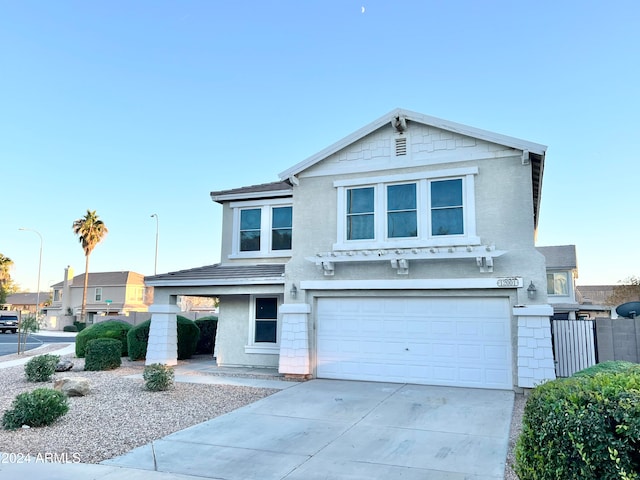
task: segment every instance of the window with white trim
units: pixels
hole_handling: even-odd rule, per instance
[[[278,296],[256,296],[251,296],[251,310],[249,330],[249,342],[245,349],[245,353],[279,354],[279,338],[280,332],[279,309],[282,299]]]
[[[237,258],[290,256],[292,244],[292,213],[291,198],[284,199],[274,199],[263,201],[261,205],[254,202],[234,202],[230,205],[233,210],[233,240],[231,258]]]
[[[96,302],[101,302],[102,300],[102,288],[100,287],[96,287],[95,290],[95,296],[94,298]]]
[[[547,273],[547,291],[548,295],[559,296],[569,296],[569,276],[568,272],[555,272],[553,273]]]
[[[476,234],[475,207],[475,176],[479,170],[475,167],[426,172],[421,175],[405,174],[338,181],[334,182],[338,195],[338,237],[333,249],[344,250],[402,247],[407,248],[431,246],[478,245],[480,241]]]

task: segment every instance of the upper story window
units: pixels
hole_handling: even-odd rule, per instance
[[[462,179],[452,179],[454,180],[436,181],[430,182],[431,198],[431,233],[433,236],[442,235],[459,235],[464,233],[463,199],[462,184]]]
[[[402,174],[389,176],[335,181],[338,192],[338,239],[333,249],[342,250],[384,248],[465,245],[478,245],[480,241],[476,234],[475,205],[475,178],[477,167],[426,172],[421,174]]]
[[[347,237],[349,240],[370,239],[374,239],[374,207],[375,203],[373,186],[364,188],[356,188],[347,190]]]
[[[292,206],[286,206],[284,207],[276,207],[272,208],[271,237],[271,246],[272,250],[290,250],[292,241]]]
[[[547,291],[548,295],[565,296],[569,296],[569,276],[568,272],[556,272],[552,273],[547,273]]]
[[[135,302],[143,302],[145,298],[145,286],[133,286],[127,288],[127,300]]]
[[[98,302],[102,301],[102,287],[96,287],[95,290],[95,301]]]
[[[265,256],[277,256],[290,255],[292,240],[292,209],[290,198],[284,199],[273,199],[264,201],[259,205],[254,202],[234,202],[230,205],[234,212],[233,223],[233,241],[231,258],[247,258]]]
[[[58,289],[54,289],[53,294],[53,300],[54,302],[58,302],[62,300],[62,291]]]
[[[240,251],[260,251],[261,220],[261,209],[245,209],[240,211]]]
[[[415,183],[404,184],[387,186],[387,238],[417,237],[418,232],[417,221],[417,192]]]

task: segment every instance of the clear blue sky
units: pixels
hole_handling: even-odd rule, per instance
[[[84,272],[84,254],[70,226],[89,209],[97,211],[110,233],[91,255],[90,271],[130,270],[153,275],[156,225],[153,213],[159,216],[160,236],[158,274],[219,262],[221,209],[208,195],[212,191],[278,180],[277,174],[397,107],[403,108],[547,145],[538,245],[577,245],[580,284],[611,284],[640,272],[638,205],[640,157],[636,143],[640,137],[640,2],[624,1],[336,0],[226,1],[0,1],[0,162],[2,197],[0,252],[16,262],[11,276],[23,289],[36,290],[39,237],[18,227],[35,229],[43,236],[42,290],[61,280],[65,266],[70,264],[78,275]]]

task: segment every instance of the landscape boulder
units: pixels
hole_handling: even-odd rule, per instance
[[[88,379],[84,377],[64,377],[54,381],[54,389],[58,390],[67,396],[86,396],[90,391],[90,385]]]
[[[70,370],[73,368],[74,364],[71,360],[67,359],[66,359],[59,361],[56,366],[55,369],[56,372],[65,372]]]

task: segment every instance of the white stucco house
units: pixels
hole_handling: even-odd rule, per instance
[[[223,208],[221,263],[148,277],[144,281],[155,290],[147,363],[176,364],[176,299],[179,294],[220,297],[216,358],[219,365],[276,367],[283,374],[314,377],[505,389],[528,387],[555,377],[549,322],[554,310],[548,303],[545,258],[535,247],[546,146],[537,144],[398,108],[281,173],[277,182],[212,192],[211,199]]]

